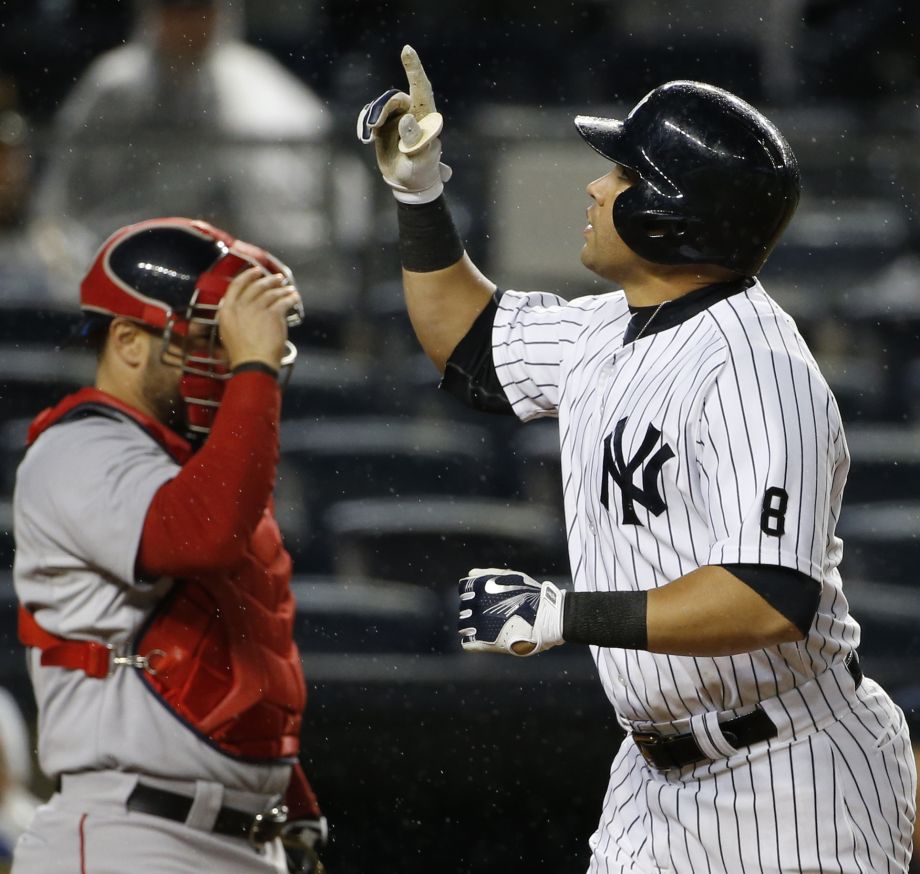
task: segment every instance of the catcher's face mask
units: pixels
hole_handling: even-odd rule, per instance
[[[232,376],[219,336],[218,311],[220,302],[233,276],[257,264],[230,253],[219,266],[235,260],[239,262],[232,275],[212,283],[214,272],[202,276],[183,317],[171,316],[164,332],[161,359],[164,363],[175,363],[169,350],[172,342],[181,348],[179,364],[183,374],[180,386],[180,394],[185,404],[186,426],[190,435],[207,435],[210,431],[225,390],[226,381]],[[287,340],[285,353],[282,358],[280,379],[285,386],[297,356],[296,346]],[[288,326],[296,326],[302,322],[302,309],[298,307],[287,314]],[[289,269],[278,262],[274,262],[272,269],[265,269],[266,275],[281,272],[290,277]]]
[[[234,276],[255,265],[269,274],[282,273],[293,286],[291,270],[265,250],[236,239],[205,222],[176,218],[153,220],[124,228],[105,241],[81,286],[81,304],[84,312],[125,317],[163,332],[162,362],[182,369],[180,394],[184,402],[188,436],[198,438],[209,433],[227,382],[231,375],[219,338],[218,313],[220,302]],[[296,347],[288,340],[282,363],[282,383],[286,383],[296,357]],[[289,327],[300,324],[304,315],[300,304],[286,315]]]

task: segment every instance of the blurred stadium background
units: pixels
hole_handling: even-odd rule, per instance
[[[460,657],[454,631],[455,580],[471,565],[506,564],[564,581],[566,574],[555,423],[529,425],[473,414],[437,392],[437,372],[417,350],[402,308],[392,199],[374,175],[347,191],[374,159],[354,142],[354,119],[361,106],[389,85],[403,86],[398,50],[407,41],[420,50],[446,120],[444,157],[455,169],[448,193],[471,254],[502,287],[543,288],[571,297],[600,289],[578,262],[586,183],[606,170],[574,133],[574,113],[620,114],[652,87],[671,78],[698,78],[729,88],[766,111],[790,139],[802,166],[805,194],[798,214],[762,276],[766,287],[794,316],[838,396],[854,461],[839,530],[845,540],[845,589],[864,632],[863,665],[909,708],[920,702],[917,570],[920,560],[920,7],[895,0],[781,0],[755,6],[730,1],[574,0],[570,2],[370,0],[254,0],[232,3],[239,35],[274,58],[316,93],[332,126],[324,138],[215,132],[193,144],[174,108],[159,119],[156,137],[86,135],[88,151],[119,171],[129,205],[140,166],[180,165],[195,147],[195,167],[209,179],[211,162],[252,162],[250,187],[276,160],[310,178],[313,243],[297,250],[297,215],[279,231],[269,198],[249,209],[246,236],[292,261],[309,314],[295,338],[302,354],[286,394],[278,504],[297,570],[298,634],[311,693],[304,738],[306,764],[333,826],[327,866],[332,873],[368,871],[582,871],[619,733],[584,649],[558,650],[532,661]],[[0,3],[0,562],[0,678],[32,721],[35,710],[15,633],[10,498],[27,422],[40,409],[92,377],[93,361],[79,350],[61,347],[76,316],[75,254],[48,239],[39,212],[60,135],[58,109],[95,57],[137,37],[133,4],[116,0],[6,0]],[[217,206],[199,214],[244,235]],[[40,795],[52,790],[37,774],[32,787]],[[109,231],[123,223],[114,207]]]

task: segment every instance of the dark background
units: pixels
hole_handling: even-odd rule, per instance
[[[360,415],[374,414],[374,428],[410,423],[436,428],[432,444],[463,434],[462,447],[422,453],[422,430],[403,440],[407,451],[317,463],[317,444],[298,450],[289,431],[286,477],[301,482],[306,496],[284,529],[300,576],[298,633],[311,690],[304,733],[304,759],[332,826],[329,872],[583,872],[588,861],[587,841],[600,813],[610,762],[622,736],[585,650],[564,648],[532,660],[472,659],[459,653],[453,634],[453,581],[471,564],[518,557],[530,572],[566,578],[553,426],[535,425],[530,439],[507,421],[485,420],[436,395],[433,373],[418,361],[392,285],[398,278],[387,194],[378,190],[380,222],[359,256],[362,310],[318,316],[296,337],[308,362],[337,352],[378,366],[321,384],[309,365],[286,399],[286,413],[333,429],[323,457]],[[403,84],[398,49],[411,42],[422,55],[453,139],[451,193],[471,252],[487,269],[493,265],[496,207],[489,170],[494,144],[481,129],[490,107],[523,109],[519,139],[533,143],[569,128],[572,113],[629,104],[670,78],[701,78],[735,91],[776,118],[800,155],[806,192],[800,215],[766,273],[823,364],[851,429],[854,464],[841,528],[848,543],[844,571],[855,614],[863,625],[865,670],[893,690],[912,715],[918,664],[916,573],[920,463],[918,431],[918,223],[917,219],[920,65],[917,3],[805,0],[777,9],[765,4],[632,2],[393,2],[303,3],[250,0],[245,34],[308,83],[333,111],[342,150],[356,150],[352,130],[357,109],[387,86]],[[0,1],[0,70],[17,82],[22,110],[34,132],[34,160],[41,170],[55,110],[92,58],[130,37],[133,10],[117,0]],[[25,419],[73,385],[74,377],[21,379],[1,353],[7,497]],[[425,501],[436,531],[381,529],[383,542],[360,545],[342,499]],[[6,344],[44,343],[50,354],[74,314],[31,312],[7,308],[1,328]],[[11,590],[6,581],[0,682],[13,689],[30,719],[35,712],[15,637]],[[488,533],[528,506],[556,533],[548,537],[523,518],[518,533]],[[906,292],[889,299],[891,265],[905,264]],[[13,559],[7,518],[4,561]],[[476,498],[494,502],[484,509],[463,503]],[[447,522],[449,507],[459,508],[459,522]],[[384,582],[366,582],[388,566]]]

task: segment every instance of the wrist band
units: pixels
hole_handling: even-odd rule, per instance
[[[627,592],[570,592],[566,595],[563,622],[563,637],[566,642],[597,645],[602,647],[643,650],[647,649],[647,591]]]
[[[235,375],[239,373],[251,371],[263,372],[275,378],[278,376],[278,371],[262,361],[247,361],[239,364],[232,368],[231,372]]]
[[[420,204],[408,204],[398,201],[397,210],[399,233],[399,247],[401,262],[404,269],[414,272],[430,272],[450,267],[463,257],[464,248],[443,195],[428,203]]]

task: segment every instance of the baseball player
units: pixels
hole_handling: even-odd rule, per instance
[[[316,855],[326,826],[297,758],[305,685],[292,631],[291,563],[272,512],[280,407],[279,372],[292,364],[295,353],[286,331],[303,317],[300,298],[288,269],[266,252],[198,220],[155,219],[120,229],[104,243],[82,283],[83,335],[98,354],[97,381],[40,414],[30,426],[28,450],[18,472],[14,498],[16,550],[14,581],[21,606],[19,630],[39,707],[39,763],[60,789],[39,812],[15,848],[15,874],[95,874],[209,872],[240,874],[321,871]]]
[[[796,327],[755,278],[798,205],[799,179],[795,158],[780,132],[753,107],[721,89],[693,81],[670,82],[650,92],[623,120],[578,116],[574,124],[585,141],[611,163],[607,173],[589,184],[582,264],[624,290],[566,301],[552,293],[498,291],[465,254],[442,192],[451,173],[440,163],[441,120],[418,55],[408,46],[402,54],[409,92],[389,91],[363,109],[358,122],[359,138],[374,143],[380,171],[397,199],[404,286],[410,317],[423,348],[443,373],[442,387],[482,410],[513,413],[523,420],[558,416],[568,544],[575,591],[568,592],[515,571],[477,567],[460,584],[459,630],[464,651],[530,655],[567,642],[589,645],[606,693],[628,735],[614,761],[598,827],[590,839],[590,873],[905,872],[910,854],[916,776],[903,714],[875,682],[862,676],[856,655],[860,627],[849,615],[838,569],[843,544],[834,534],[849,459],[837,405]]]

